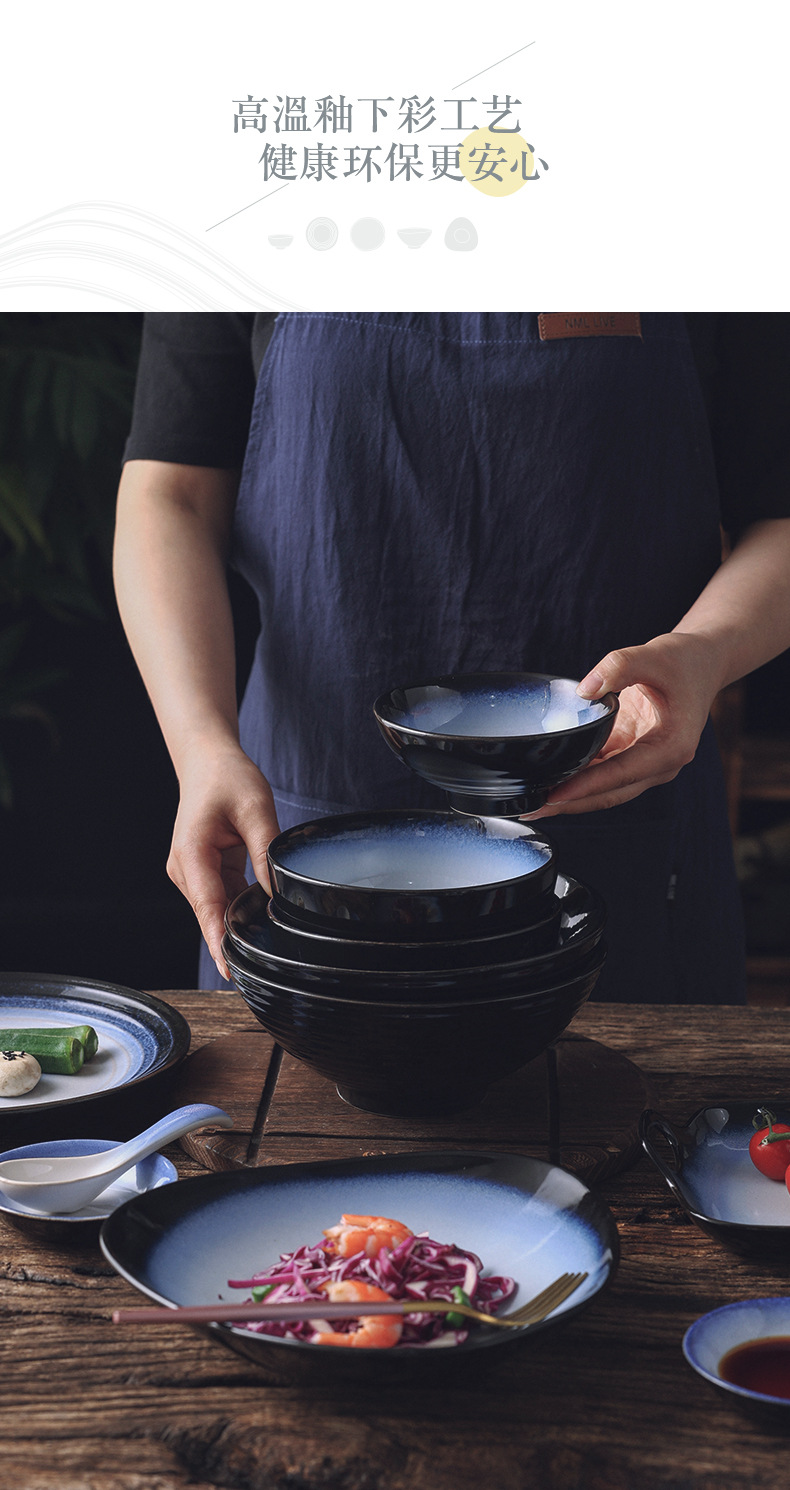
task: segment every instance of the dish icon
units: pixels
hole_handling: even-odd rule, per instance
[[[281,250],[290,246],[293,241],[293,235],[289,234],[273,234],[268,237],[269,243],[275,248]]]
[[[334,247],[338,238],[338,229],[333,220],[326,218],[316,218],[309,223],[306,232],[308,244],[315,250],[324,251]]]
[[[417,249],[421,247],[431,235],[431,229],[423,228],[406,228],[397,230],[399,238],[411,249]]]
[[[477,232],[472,222],[465,218],[457,218],[450,223],[445,235],[445,245],[450,249],[456,251],[470,251],[476,248],[478,244],[478,237]]]
[[[354,223],[351,229],[351,238],[356,248],[365,251],[369,251],[379,248],[385,239],[385,230],[381,222],[372,218],[363,218]]]

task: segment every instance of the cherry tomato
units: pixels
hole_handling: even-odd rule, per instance
[[[749,1144],[749,1153],[752,1161],[761,1173],[770,1179],[779,1182],[786,1179],[790,1165],[790,1125],[776,1122],[772,1114],[766,1109],[760,1108],[753,1122],[757,1129],[751,1138]],[[762,1119],[763,1126],[757,1127],[758,1122]],[[787,1180],[789,1191],[790,1179]]]

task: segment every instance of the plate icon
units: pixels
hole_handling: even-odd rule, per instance
[[[338,227],[330,218],[316,218],[309,223],[306,232],[308,244],[315,250],[324,251],[334,247],[338,238]]]
[[[373,218],[363,218],[355,222],[351,229],[351,240],[359,250],[369,251],[379,248],[385,239],[385,229],[381,222]]]

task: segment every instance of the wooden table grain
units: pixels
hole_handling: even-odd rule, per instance
[[[731,1256],[687,1221],[646,1159],[598,1187],[620,1227],[623,1260],[613,1286],[572,1324],[488,1365],[482,1378],[459,1385],[378,1387],[289,1386],[191,1331],[172,1326],[134,1332],[111,1325],[112,1308],[139,1302],[139,1295],[110,1269],[97,1247],[70,1247],[30,1239],[0,1217],[0,1490],[208,1490],[533,1490],[784,1490],[790,1480],[785,1420],[756,1417],[696,1376],[681,1357],[681,1335],[699,1313],[737,1299],[788,1291],[790,1264],[763,1264]],[[573,1030],[624,1053],[652,1079],[666,1115],[681,1121],[706,1102],[787,1092],[790,1010],[638,1007],[592,1004],[577,1017]],[[218,1035],[260,1030],[237,995],[164,992],[159,995],[180,1008],[191,1024],[194,1050]],[[328,1106],[312,1157],[360,1152],[340,1121],[335,1135]],[[275,1162],[309,1157],[310,1133],[279,1134]],[[170,1150],[182,1177],[199,1171],[179,1147]]]

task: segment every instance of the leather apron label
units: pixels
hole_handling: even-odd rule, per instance
[[[538,315],[540,339],[544,341],[556,339],[607,336],[642,336],[640,313],[553,313]]]

